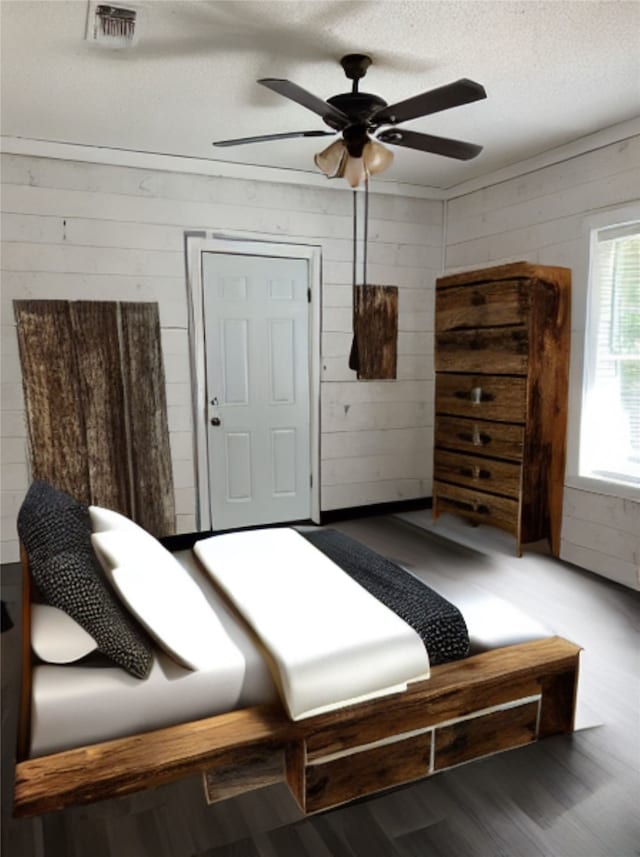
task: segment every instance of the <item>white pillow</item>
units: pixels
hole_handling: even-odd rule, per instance
[[[116,590],[124,603],[163,649],[182,665],[193,670],[205,670],[220,662],[220,647],[235,648],[219,618],[198,586],[177,561],[170,557],[170,561],[159,561],[154,558],[147,563],[136,562],[134,566],[121,566],[113,570],[110,576]]]
[[[219,662],[221,646],[229,650],[229,657],[234,657],[230,649],[236,649],[215,612],[196,583],[170,552],[145,530],[124,516],[112,511],[91,505],[90,514],[94,531],[91,540],[99,560],[120,598],[161,647],[179,663],[192,670],[207,669]]]
[[[33,651],[39,659],[48,663],[59,664],[72,663],[97,650],[97,643],[91,635],[71,617],[61,609],[45,604],[31,603],[31,646]]]
[[[96,506],[90,506],[89,510],[93,532],[102,532],[112,530],[128,530],[132,532],[137,532],[150,539],[154,539],[146,530],[127,517],[112,510]]]
[[[146,530],[125,516],[112,510],[90,505],[89,510],[93,532],[92,543],[100,563],[107,574],[120,565],[131,565],[138,561],[147,561],[152,556],[173,558],[172,554],[154,537]]]
[[[97,557],[104,570],[109,577],[115,568],[125,565],[132,568],[138,563],[143,564],[154,561],[161,562],[166,560],[175,561],[172,555],[160,542],[140,528],[140,532],[124,529],[92,533],[91,541]]]

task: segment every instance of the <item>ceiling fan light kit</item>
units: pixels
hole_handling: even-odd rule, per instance
[[[258,83],[316,113],[333,131],[314,131],[288,132],[214,142],[215,146],[227,146],[300,137],[322,136],[341,132],[341,138],[314,156],[315,165],[329,178],[344,177],[354,189],[370,175],[378,174],[388,168],[393,160],[393,154],[379,142],[467,161],[482,152],[481,146],[465,142],[392,127],[383,128],[475,101],[486,98],[486,92],[480,84],[465,78],[391,105],[375,94],[359,92],[359,80],[364,77],[373,60],[365,54],[348,54],[340,61],[347,78],[353,81],[351,91],[330,97],[325,101],[286,79],[269,78],[259,79]]]
[[[348,154],[346,148],[342,140],[340,138],[329,145],[329,146],[314,156],[314,162],[320,171],[322,171],[328,178],[343,177]]]
[[[394,158],[394,154],[388,149],[375,140],[371,140],[365,146],[363,155],[365,168],[368,174],[373,175],[379,174],[390,167]]]
[[[343,140],[339,139],[314,156],[314,163],[328,178],[345,177],[352,188],[358,187],[365,180],[366,176],[379,174],[390,166],[393,160],[393,153],[374,140],[367,141],[361,149],[359,154],[351,154]]]

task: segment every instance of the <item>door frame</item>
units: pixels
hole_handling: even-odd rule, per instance
[[[321,325],[321,247],[317,245],[300,244],[277,241],[251,233],[215,233],[209,237],[186,235],[187,298],[193,417],[196,511],[196,526],[198,530],[213,530],[214,526],[209,490],[208,466],[209,462],[208,437],[206,426],[208,407],[206,396],[206,344],[204,320],[204,284],[202,258],[204,253],[211,253],[299,259],[308,261],[309,283],[311,298],[309,305],[309,353],[308,357],[310,421],[310,497],[311,521],[320,524],[320,387]]]

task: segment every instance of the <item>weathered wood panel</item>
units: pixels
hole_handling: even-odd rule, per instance
[[[168,535],[175,531],[175,513],[165,389],[157,305],[104,302],[31,301],[15,303],[31,448],[33,477],[46,480],[84,502],[107,506],[135,519],[156,535]]]
[[[157,538],[175,533],[175,505],[167,413],[164,371],[160,338],[160,327],[157,303],[125,303],[120,305],[122,334],[123,373],[131,452],[134,519]]]
[[[125,406],[121,367],[118,326],[118,310],[116,302],[81,301],[68,304],[77,358],[78,382],[81,406],[83,412],[90,497],[93,504],[116,510],[128,517],[132,516],[127,436],[124,415]]]
[[[348,724],[341,722],[330,724],[316,730],[310,729],[305,741],[308,762],[333,754],[341,753],[369,743],[380,741],[390,735],[433,727],[457,717],[467,717],[477,711],[500,705],[540,693],[540,686],[537,680],[514,681],[510,679],[480,687],[476,682],[467,683],[462,679],[460,687],[451,688],[448,694],[433,694],[428,705],[418,702],[421,693],[429,691],[429,681],[415,685],[402,708],[390,706],[390,710],[374,717],[369,712],[358,717],[354,716]],[[431,675],[440,681],[440,667],[434,667]]]
[[[305,791],[303,797],[303,809],[309,814],[425,776],[429,774],[432,736],[430,731],[417,736],[368,750],[358,752],[324,763],[308,765],[305,770]]]
[[[539,736],[543,737],[565,731],[570,731],[574,728],[575,706],[577,692],[579,667],[577,657],[574,666],[566,671],[550,676],[544,677],[541,682],[543,693],[540,715],[539,730]]]
[[[356,287],[354,314],[354,346],[349,363],[350,367],[357,370],[358,379],[395,379],[397,370],[398,302],[398,287],[392,286],[365,285]]]
[[[216,803],[246,792],[265,787],[283,781],[285,777],[285,754],[283,750],[274,750],[267,745],[266,747],[257,747],[253,753],[244,758],[241,764],[221,765],[212,770],[204,771],[203,778],[205,796],[208,804]]]
[[[537,701],[524,704],[463,721],[436,730],[435,763],[435,769],[439,770],[459,764],[482,755],[487,755],[527,744],[536,739],[536,728],[539,705]],[[559,727],[555,732],[562,731]]]
[[[279,708],[262,706],[232,712],[135,736],[21,762],[17,767],[14,796],[16,814],[42,813],[78,803],[86,803],[154,787],[211,768],[215,763],[227,768],[254,757],[257,747],[272,747],[274,751],[279,750],[291,729],[291,724]]]
[[[229,768],[251,763],[266,747],[277,753],[289,746],[287,779],[298,795],[305,786],[302,742],[315,733],[333,736],[329,740],[340,743],[340,732],[351,735],[358,724],[374,724],[382,718],[398,724],[420,711],[427,717],[438,717],[438,722],[461,716],[479,708],[484,700],[504,697],[505,692],[529,687],[533,683],[542,687],[543,697],[549,695],[549,710],[556,713],[548,720],[548,729],[562,731],[573,717],[574,698],[566,693],[566,675],[577,669],[579,647],[555,637],[495,650],[434,668],[430,680],[414,685],[407,691],[295,723],[288,720],[280,707],[255,707],[133,736],[21,762],[16,769],[14,809],[16,815],[40,813],[79,803],[85,803],[153,787],[214,767]],[[563,676],[558,683],[552,677]]]
[[[20,354],[29,435],[32,478],[46,480],[80,500],[91,502],[84,414],[73,330],[68,302],[62,301],[15,301],[14,305]]]

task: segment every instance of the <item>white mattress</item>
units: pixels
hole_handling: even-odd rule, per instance
[[[207,671],[191,671],[180,667],[168,656],[158,653],[149,678],[139,681],[119,668],[72,665],[37,665],[33,671],[31,756],[40,756],[75,747],[126,736],[257,704],[275,702],[278,694],[265,660],[257,645],[197,565],[190,551],[174,554],[201,587],[242,654],[244,665],[231,671],[225,662]],[[427,583],[457,606],[465,616],[473,653],[550,636],[553,632],[507,602],[471,585],[432,574],[422,576]]]
[[[32,693],[31,756],[38,756],[206,717],[243,707],[277,701],[278,695],[264,658],[248,632],[228,607],[198,566],[190,551],[174,554],[201,587],[243,657],[231,668],[226,657],[209,669],[194,671],[182,668],[168,656],[156,650],[151,674],[144,681],[133,677],[120,668],[73,665],[38,665],[33,668]]]

